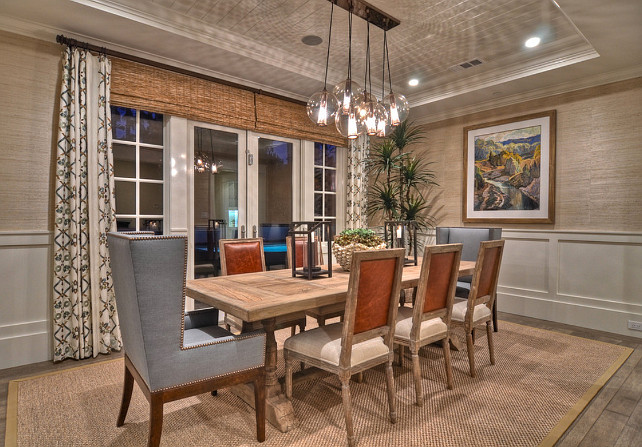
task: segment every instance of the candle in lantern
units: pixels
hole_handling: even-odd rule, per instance
[[[400,224],[397,228],[396,233],[397,240],[402,238],[402,228]]]

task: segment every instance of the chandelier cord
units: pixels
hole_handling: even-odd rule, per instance
[[[385,33],[384,35],[384,41],[385,49],[387,64],[388,72],[389,84],[390,92],[392,92],[391,75],[390,69],[390,65],[388,49],[387,40],[385,36],[387,35]]]
[[[367,54],[368,76],[368,88],[371,95],[373,96],[371,77],[371,69],[370,48],[370,24],[368,21],[367,28]]]
[[[334,2],[331,2],[331,13],[329,29],[328,40],[328,44],[326,60],[326,66],[324,82],[324,90],[328,89],[327,88],[327,85],[328,69],[330,52],[331,38],[332,31],[333,17]]]
[[[352,30],[352,6],[349,12],[349,53],[348,74],[348,80],[351,80],[351,50]]]
[[[370,47],[369,42],[370,44],[369,35],[369,22],[367,25],[367,40],[366,55],[365,59],[364,80],[364,91],[368,92],[368,82],[370,66]],[[367,97],[363,99],[367,101]]]
[[[387,34],[385,30],[384,31],[384,43],[382,47],[383,48],[382,63],[382,93],[381,97],[382,102],[384,100],[385,92],[385,66],[386,62]]]

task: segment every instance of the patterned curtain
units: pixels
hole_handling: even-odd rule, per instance
[[[113,166],[112,162],[110,110],[109,99],[111,62],[103,55],[94,57],[88,51],[67,47],[63,56],[55,188],[55,201],[53,309],[54,362],[67,358],[82,359],[120,349],[122,344],[115,304],[106,238],[106,233],[115,230]]]
[[[368,178],[367,174],[366,163],[369,153],[369,139],[367,135],[363,135],[355,140],[350,141],[348,162],[347,185],[347,198],[346,229],[367,228],[367,194]]]

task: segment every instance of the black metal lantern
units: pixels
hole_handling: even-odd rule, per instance
[[[417,230],[418,226],[416,221],[411,220],[409,221],[385,221],[384,232],[385,242],[389,248],[402,248],[406,249],[406,256],[404,262],[405,266],[411,264],[418,265],[417,254]]]
[[[325,221],[303,221],[290,223],[289,238],[289,245],[287,249],[290,254],[289,258],[291,263],[292,277],[300,276],[310,279],[325,276],[332,277],[332,261],[331,242],[333,238],[331,222]],[[327,264],[323,267],[322,246],[324,240],[327,244],[327,254],[328,252]]]
[[[221,219],[208,219],[207,240],[207,246],[208,260],[213,261],[215,269],[215,274],[220,265],[219,241],[226,238],[226,221]]]

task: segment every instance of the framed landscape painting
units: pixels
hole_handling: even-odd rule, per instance
[[[555,142],[556,120],[556,110],[544,112],[466,127],[464,131],[464,184],[463,221],[473,223],[554,223]]]

